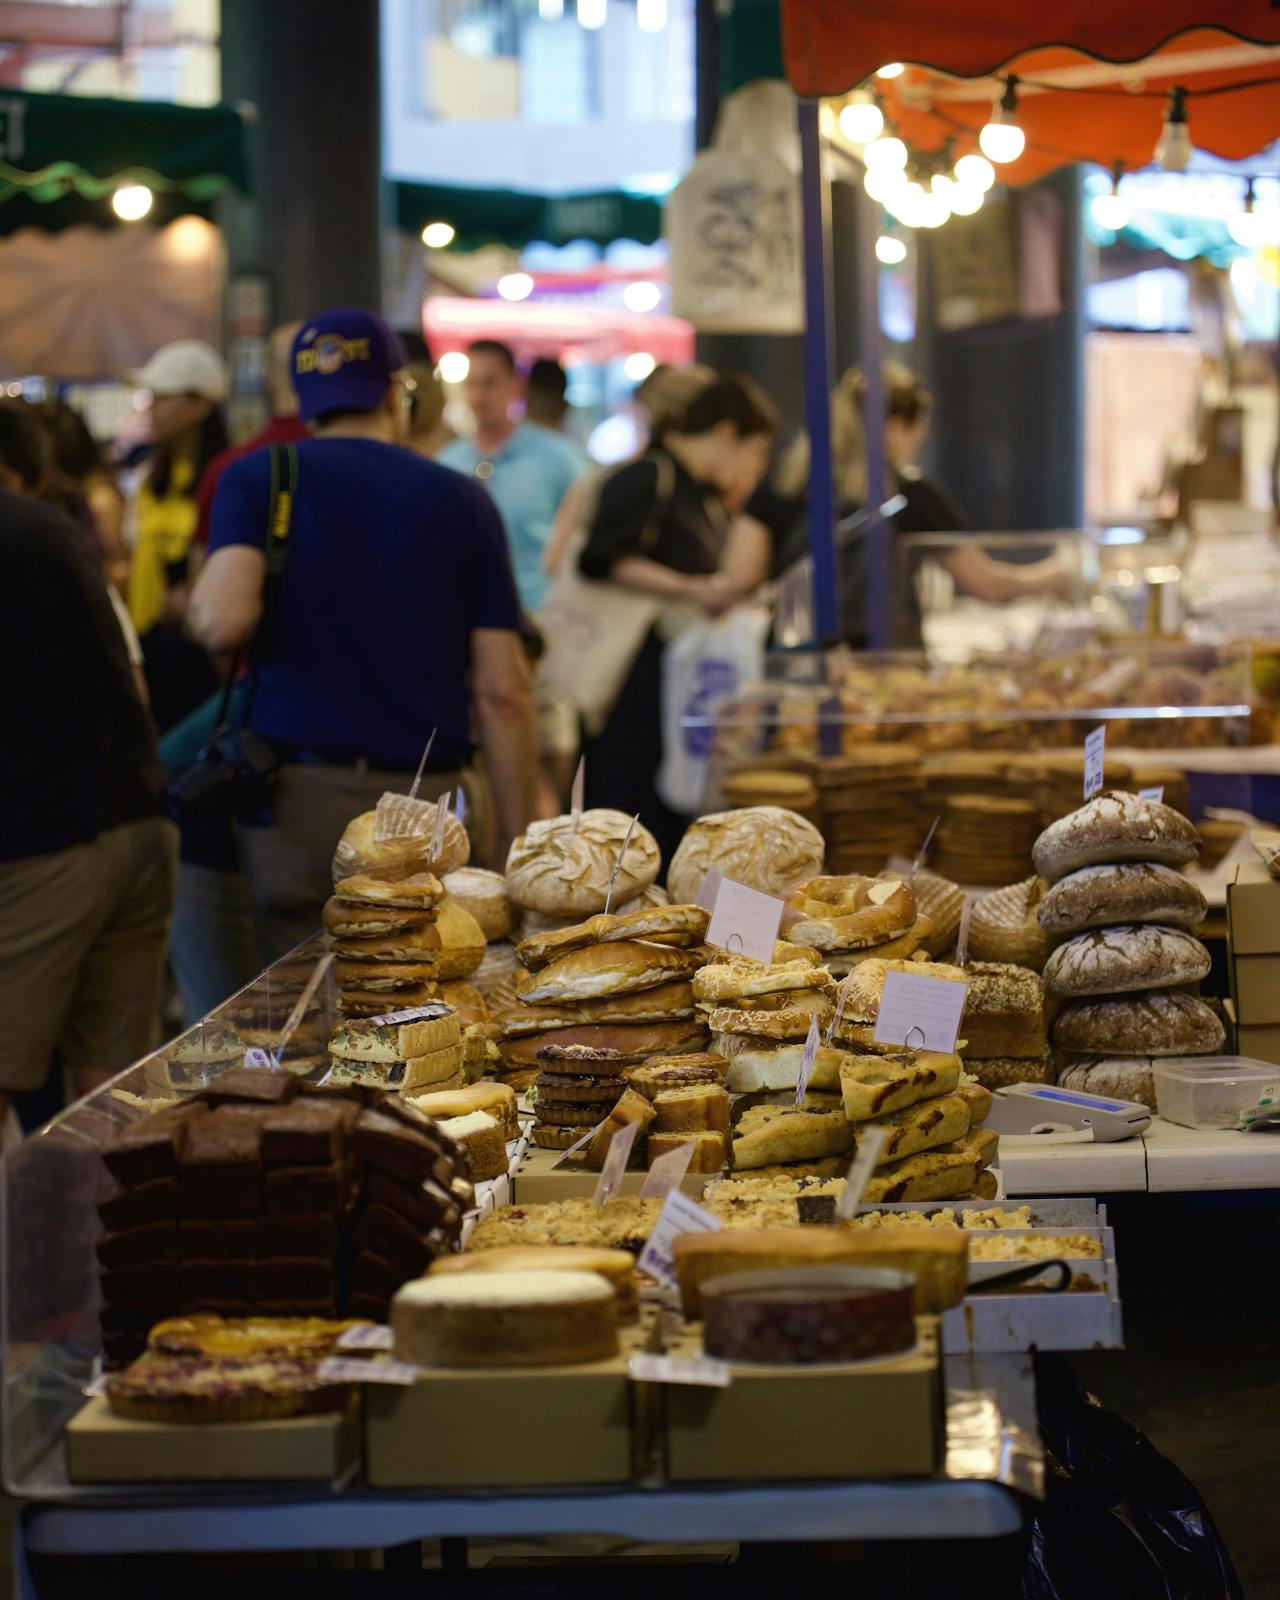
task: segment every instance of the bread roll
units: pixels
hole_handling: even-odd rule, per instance
[[[638,942],[620,942],[588,947],[565,956],[522,980],[516,987],[521,1000],[527,1003],[560,1005],[641,991],[693,973],[700,959],[695,952]]]
[[[443,897],[444,890],[438,878],[428,871],[400,879],[390,881],[359,874],[338,881],[335,886],[335,898],[351,905],[431,911]]]
[[[1037,871],[1053,883],[1082,867],[1113,862],[1155,862],[1176,868],[1194,860],[1200,851],[1200,837],[1189,821],[1167,805],[1124,792],[1112,791],[1098,795],[1074,812],[1056,821],[1040,835],[1032,852]]]
[[[322,912],[322,923],[326,933],[337,939],[381,938],[395,934],[418,931],[431,925],[435,918],[435,909],[421,910],[347,902],[334,895],[325,905]]]
[[[446,897],[438,909],[435,927],[440,939],[440,949],[436,959],[437,976],[441,979],[457,979],[464,978],[476,972],[483,961],[486,947],[485,937],[475,919],[457,902]]]
[[[734,1004],[760,996],[816,990],[834,996],[836,985],[830,975],[802,961],[764,965],[747,960],[731,959],[702,966],[693,977],[693,992],[697,1000],[715,1004]],[[756,1009],[745,1005],[742,1009]]]
[[[735,1170],[756,1168],[777,1162],[812,1160],[852,1150],[853,1134],[849,1123],[841,1111],[816,1112],[797,1109],[793,1106],[759,1105],[745,1112],[736,1126],[732,1149]]]
[[[1091,865],[1069,874],[1047,891],[1037,912],[1042,928],[1050,935],[1061,936],[1117,924],[1151,923],[1192,928],[1202,923],[1208,912],[1203,892],[1181,872],[1154,862]]]
[[[547,915],[591,915],[603,911],[619,855],[633,819],[616,810],[584,810],[575,831],[570,816],[535,822],[514,841],[505,866],[508,891],[518,906]],[[662,865],[656,840],[642,824],[636,824],[617,874],[613,897],[618,906],[652,886]]]
[[[425,833],[379,841],[374,838],[375,811],[368,811],[360,814],[349,823],[337,846],[332,865],[334,885],[358,875],[393,881],[422,873],[433,873],[439,878],[464,866],[470,857],[470,844],[465,828],[451,812],[447,814],[442,849],[438,859],[432,856],[434,821],[428,808],[424,813]]]
[[[447,875],[443,887],[454,904],[460,906],[470,914],[480,928],[487,943],[509,938],[514,933],[518,918],[517,909],[508,894],[505,879],[502,874],[475,867],[465,867]]]
[[[1207,948],[1185,930],[1149,924],[1094,929],[1073,937],[1054,951],[1045,967],[1045,985],[1051,992],[1066,996],[1103,995],[1196,983],[1208,975],[1212,965]]]
[[[713,867],[724,876],[773,896],[783,897],[797,884],[822,872],[824,849],[823,837],[814,826],[796,813],[771,806],[761,806],[705,815],[689,827],[669,866],[667,886],[674,903],[694,903],[707,871]]]
[[[1204,1002],[1182,991],[1150,991],[1117,997],[1076,1000],[1064,1007],[1055,1021],[1053,1031],[1054,1044],[1061,1050],[1088,1055],[1129,1057],[1176,1056],[1219,1053],[1226,1041],[1222,1022]]]

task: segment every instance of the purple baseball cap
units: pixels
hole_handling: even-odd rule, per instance
[[[399,337],[378,315],[359,307],[331,309],[307,321],[293,343],[292,374],[303,422],[330,411],[373,411],[381,404],[393,374],[408,365],[408,355]]]

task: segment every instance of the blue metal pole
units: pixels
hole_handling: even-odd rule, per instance
[[[831,297],[831,215],[829,187],[824,173],[818,102],[801,101],[798,107],[803,215],[805,310],[805,380],[806,421],[810,445],[808,500],[809,533],[813,573],[813,612],[817,645],[832,644],[840,638],[840,573],[835,531],[836,511],[830,437],[830,393],[833,377],[833,343]]]
[[[862,537],[867,588],[864,600],[868,649],[879,650],[890,648],[892,608],[890,561],[891,526],[879,512],[886,499],[887,474],[884,447],[885,406],[879,298],[879,264],[874,250],[880,221],[878,204],[858,185],[859,200],[856,236],[857,264],[857,346],[859,362],[864,377],[863,414],[867,477],[867,525]]]

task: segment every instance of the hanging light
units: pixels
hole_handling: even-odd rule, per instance
[[[1248,178],[1243,209],[1230,219],[1228,229],[1232,239],[1239,245],[1246,248],[1254,248],[1263,242],[1264,234],[1263,219],[1255,208],[1254,180]]]
[[[886,266],[898,265],[905,260],[908,252],[906,243],[902,240],[887,234],[877,237],[875,248],[877,259]]]
[[[996,176],[994,167],[984,156],[974,153],[963,155],[956,163],[954,170],[956,181],[964,186],[984,193],[992,187]]]
[[[455,384],[463,382],[468,375],[470,363],[468,355],[462,351],[448,351],[441,356],[438,365],[439,376],[445,384]]]
[[[951,216],[951,207],[947,188],[940,189],[932,185],[927,189],[922,189],[922,198],[918,205],[920,227],[935,228],[942,226]]]
[[[668,18],[668,0],[637,0],[636,9],[637,26],[643,31],[650,33],[660,33],[666,26]]]
[[[150,188],[142,184],[124,184],[117,188],[112,195],[112,209],[121,220],[131,222],[141,220],[151,211],[154,197]]]
[[[662,295],[661,290],[655,282],[645,280],[628,283],[622,290],[622,299],[625,307],[631,312],[643,314],[655,311],[661,303]]]
[[[1128,198],[1120,193],[1119,186],[1124,164],[1118,162],[1113,170],[1112,185],[1110,191],[1098,194],[1092,199],[1091,208],[1093,217],[1098,226],[1113,232],[1118,232],[1128,224],[1132,216],[1132,206]]]
[[[891,80],[901,76],[905,70],[905,64],[901,62],[891,62],[878,69],[875,76],[882,80]]]
[[[450,245],[456,237],[456,230],[453,225],[443,221],[433,221],[425,225],[421,233],[421,238],[424,245],[432,249],[443,249]]]
[[[651,375],[657,365],[655,357],[648,352],[638,351],[628,355],[623,362],[623,371],[628,380],[638,383]]]
[[[604,27],[607,20],[607,0],[577,0],[576,9],[577,22],[583,29],[594,30]]]
[[[884,202],[885,208],[896,220],[906,227],[915,228],[926,225],[925,218],[928,209],[926,192],[919,182],[911,180],[899,186]]]
[[[1006,164],[1017,160],[1025,148],[1025,134],[1017,121],[1017,77],[1011,74],[1006,80],[1006,87],[1000,99],[993,107],[991,119],[980,131],[979,142],[983,154],[993,163]]]
[[[866,171],[863,182],[866,193],[873,200],[883,204],[895,192],[903,187],[907,181],[905,170],[898,168],[877,168]]]
[[[985,198],[985,191],[963,182],[955,182],[948,193],[950,208],[953,214],[961,216],[973,215],[982,208]]]
[[[512,272],[499,278],[496,286],[498,295],[509,302],[517,302],[525,300],[532,294],[535,287],[534,279],[526,272]]]
[[[541,20],[551,22],[560,20],[564,13],[564,0],[538,0],[538,15]]]
[[[868,173],[883,171],[902,171],[906,166],[908,158],[907,147],[901,139],[891,134],[883,134],[865,146],[862,155]]]
[[[1170,90],[1161,133],[1154,151],[1154,162],[1169,171],[1180,172],[1187,169],[1194,151],[1189,132],[1186,103],[1187,92],[1184,88],[1175,86]]]
[[[874,96],[866,91],[856,91],[840,112],[838,120],[840,131],[851,144],[868,145],[879,137],[884,127],[884,115]]]

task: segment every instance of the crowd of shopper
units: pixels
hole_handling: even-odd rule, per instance
[[[689,819],[661,798],[663,652],[694,620],[724,617],[803,551],[805,438],[779,452],[779,417],[753,381],[699,367],[657,369],[635,392],[648,443],[629,463],[593,469],[570,435],[567,372],[542,358],[523,377],[509,348],[487,339],[470,347],[461,437],[435,372],[373,313],[348,307],[275,330],[266,349],[266,426],[233,446],[225,428],[228,370],[213,349],[189,340],[161,348],[133,378],[149,407],[150,447],[128,496],[80,417],[62,402],[0,401],[0,538],[4,540],[7,678],[41,683],[41,697],[9,692],[0,869],[0,999],[24,1022],[0,1035],[0,1093],[36,1087],[58,1063],[76,1078],[119,1070],[147,1048],[167,955],[187,1020],[203,1014],[318,926],[335,842],[352,815],[408,785],[430,741],[420,798],[462,790],[477,859],[501,866],[509,842],[533,816],[561,812],[581,753],[587,803],[639,814],[670,855]],[[930,410],[927,392],[910,372],[887,370],[886,449],[902,503],[902,529],[962,527],[962,514],[914,468]],[[842,512],[866,500],[858,374],[846,374],[835,394],[833,443]],[[948,559],[957,584],[993,598],[1056,586],[1061,575],[1047,567],[1012,569],[965,549]],[[866,631],[856,560],[844,596],[851,639]],[[597,622],[593,639],[561,626],[569,592]]]

